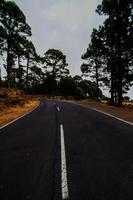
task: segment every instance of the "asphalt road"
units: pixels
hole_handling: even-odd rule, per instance
[[[61,200],[66,198],[70,200],[133,200],[133,126],[85,107],[60,102],[52,101],[43,101],[38,108],[29,114],[6,127],[0,130],[0,200]]]

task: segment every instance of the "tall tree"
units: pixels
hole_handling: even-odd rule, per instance
[[[5,51],[7,55],[7,65],[6,63],[7,78],[8,86],[10,86],[10,75],[11,69],[14,63],[15,57],[16,59],[16,54],[15,54],[17,38],[25,36],[31,36],[31,30],[29,26],[26,22],[26,19],[24,14],[20,9],[15,2],[11,1],[9,1],[1,0],[0,5],[0,28],[4,34],[4,36],[2,41],[2,43],[4,39],[4,44],[5,45],[1,46],[1,51]]]
[[[69,70],[67,68],[68,65],[66,61],[66,57],[60,50],[54,49],[49,49],[44,55],[44,65],[45,63],[44,67],[46,71],[47,70],[52,74],[55,79],[56,80],[60,79],[60,78],[69,74]]]
[[[43,75],[44,75],[42,71],[42,69],[35,65],[34,67],[33,65],[30,69],[29,77],[30,85],[30,92],[33,94],[31,95],[36,94],[42,94],[44,93],[43,80]]]
[[[23,81],[24,69],[24,65],[21,63],[25,58],[26,57],[25,52],[25,50],[26,52],[25,47],[27,43],[27,38],[24,36],[22,36],[16,35],[16,41],[14,43],[14,52],[16,56],[16,63],[14,63],[18,66],[17,70],[18,86],[19,89],[23,89],[23,84],[24,86]]]
[[[26,40],[24,46],[25,53],[25,57],[27,61],[26,68],[26,79],[25,88],[27,93],[28,93],[29,87],[29,72],[31,67],[34,66],[34,62],[36,62],[37,55],[34,45],[31,41]]]
[[[131,83],[133,80],[133,48],[132,44],[133,40],[133,1],[131,0],[103,0],[101,5],[98,6],[97,11],[100,15],[106,15],[107,17],[104,24],[105,24],[106,47],[108,47],[108,66],[108,70],[111,74],[111,96],[113,103],[115,97],[115,103],[120,106],[122,105],[123,95],[129,88]]]
[[[54,49],[49,49],[44,55],[44,68],[47,73],[49,78],[50,78],[52,83],[53,83],[54,88],[53,89],[53,93],[55,93],[57,89],[57,83],[60,79],[60,78],[64,77],[69,74],[69,70],[67,68],[68,65],[66,61],[66,57],[60,50]]]
[[[82,64],[81,69],[83,75],[88,75],[92,78],[95,79],[96,85],[96,98],[98,102],[99,100],[99,83],[102,77],[102,64],[103,66],[105,61],[104,57],[104,53],[103,55],[104,48],[102,39],[103,35],[103,27],[99,27],[99,30],[95,29],[94,28],[91,37],[91,42],[88,47],[86,53],[82,55],[82,59],[86,61],[86,62]]]

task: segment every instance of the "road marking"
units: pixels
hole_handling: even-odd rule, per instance
[[[26,113],[19,117],[4,125],[0,127],[0,130],[15,122],[20,119],[34,111],[38,106],[39,108],[40,102],[36,107]]]
[[[60,109],[57,105],[57,109],[60,113]]]
[[[129,122],[125,120],[115,116],[106,112],[102,111],[98,109],[93,108],[89,108],[91,109],[101,113],[108,116],[116,119],[125,123],[130,124],[128,125],[133,125],[133,123],[131,122]]]
[[[120,118],[108,113],[98,109],[87,106],[79,104],[76,105],[81,105],[79,106],[84,107],[95,111],[103,114],[116,119],[125,123],[130,124],[128,125],[133,125],[133,123]]]
[[[66,102],[63,103],[67,103],[71,104],[76,105],[87,108],[91,110],[93,110],[97,112],[99,112],[103,114],[116,119],[125,123],[130,124],[128,125],[133,125],[133,123],[120,118],[108,113],[98,109],[85,105],[83,105],[76,103],[77,104],[70,102],[72,103]]]
[[[66,159],[65,146],[64,133],[63,126],[61,123],[60,127],[61,143],[61,185],[62,195],[62,199],[64,200],[68,199],[69,195],[68,189],[67,174]]]

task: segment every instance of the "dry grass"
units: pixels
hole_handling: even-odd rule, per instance
[[[28,97],[20,90],[13,89],[1,88],[0,91],[0,126],[1,126],[11,121],[27,112],[31,110],[38,105],[38,101],[36,99],[32,99],[29,97]]]
[[[0,126],[1,126],[11,121],[27,112],[31,110],[38,105],[38,101],[36,100],[31,100],[22,106],[18,105],[14,107],[8,107],[4,109],[2,109],[4,110],[0,112]]]

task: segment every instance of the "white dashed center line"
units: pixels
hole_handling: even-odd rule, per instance
[[[57,105],[57,109],[60,113],[60,109]]]
[[[64,134],[63,126],[61,123],[60,127],[61,143],[61,185],[62,195],[62,199],[64,200],[68,199],[69,195],[68,189],[67,174],[66,159],[65,149],[65,145]]]

